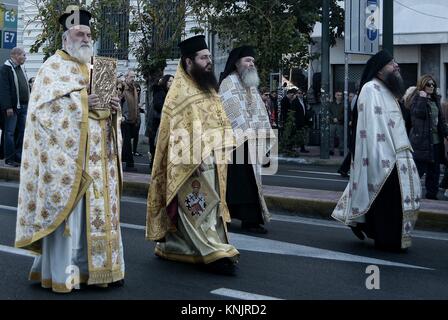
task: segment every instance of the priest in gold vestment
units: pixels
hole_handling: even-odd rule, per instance
[[[170,260],[201,264],[211,271],[224,274],[233,274],[240,253],[229,243],[226,225],[230,218],[226,203],[226,178],[227,160],[235,144],[232,128],[227,118],[217,91],[217,80],[213,74],[211,58],[204,36],[196,36],[183,41],[180,45],[182,56],[173,82],[164,104],[148,196],[146,239],[156,241],[155,255]],[[182,207],[186,200],[181,191],[192,187],[194,179],[200,181],[202,191],[209,184],[208,196],[215,192],[219,200],[217,204],[207,205],[201,215]]]
[[[121,284],[124,277],[123,248],[119,221],[121,186],[121,166],[119,156],[121,152],[121,136],[118,123],[120,115],[118,98],[111,97],[110,105],[101,105],[98,95],[88,93],[89,83],[89,62],[92,55],[92,43],[89,23],[91,16],[89,12],[79,9],[63,14],[59,20],[64,27],[63,50],[59,50],[43,64],[36,77],[30,101],[23,150],[16,231],[16,247],[28,249],[37,253],[30,275],[30,280],[39,281],[44,288],[50,288],[55,292],[66,293],[83,283],[105,287],[109,284]]]

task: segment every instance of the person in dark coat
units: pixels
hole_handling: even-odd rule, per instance
[[[444,138],[448,139],[448,128],[441,110],[440,99],[437,95],[437,87],[436,82],[432,76],[428,75],[423,75],[418,81],[416,89],[409,99],[407,105],[410,110],[412,127],[409,136],[414,152],[413,154],[420,177],[426,174],[425,184],[426,190],[426,198],[437,200],[437,195],[439,187],[440,165],[445,163]]]
[[[309,150],[306,150],[305,146],[308,144],[309,136],[309,129],[312,123],[312,111],[307,103],[304,98],[304,94],[302,89],[298,89],[295,100],[293,102],[295,112],[296,110],[295,117],[295,124],[298,131],[298,144],[300,147],[300,153],[309,153]]]
[[[28,104],[30,93],[27,76],[23,66],[26,60],[26,54],[23,49],[16,47],[11,50],[10,57],[0,68],[0,109],[2,121],[2,139],[3,153],[0,155],[5,158],[5,164],[14,167],[19,167],[21,160],[22,148]]]
[[[150,151],[152,158],[155,153],[156,145],[157,132],[160,124],[161,118],[162,109],[164,104],[167,93],[173,81],[174,77],[168,74],[162,77],[157,84],[153,86],[153,107],[151,111],[152,113],[152,120],[150,124],[151,125],[149,137],[149,145]],[[151,161],[151,169],[152,167],[152,159]]]

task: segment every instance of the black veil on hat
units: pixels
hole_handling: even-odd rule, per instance
[[[393,60],[393,56],[389,52],[385,50],[381,50],[373,56],[368,60],[364,69],[361,79],[359,91],[360,92],[362,88],[365,84],[373,79],[383,67]]]
[[[58,21],[63,26],[63,30],[66,31],[72,27],[75,26],[80,25],[84,25],[90,27],[90,21],[92,17],[92,16],[90,12],[84,9],[80,9],[79,7],[75,6],[68,6],[65,13],[61,15]]]
[[[182,57],[183,56],[190,56],[201,50],[208,49],[207,43],[206,43],[204,35],[199,35],[197,36],[191,37],[179,43],[178,46],[180,49]]]
[[[230,52],[224,71],[221,74],[220,79],[220,83],[229,75],[236,70],[236,64],[239,59],[250,56],[251,57],[255,57],[256,54],[254,48],[251,46],[246,46],[248,45],[235,48]]]
[[[358,94],[358,98],[363,86],[368,82],[375,78],[379,71],[391,61],[393,60],[393,56],[389,52],[385,50],[381,50],[373,56],[367,61],[366,65],[362,74]],[[352,126],[351,133],[350,143],[349,148],[354,160],[355,152],[356,140],[357,122],[358,116],[357,105],[358,99],[357,99],[353,108],[351,115]]]

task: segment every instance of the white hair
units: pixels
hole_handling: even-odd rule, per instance
[[[86,64],[86,63],[90,62],[90,59],[93,54],[92,48],[92,44],[90,42],[87,46],[86,44],[83,45],[79,42],[74,41],[69,32],[69,30],[68,30],[63,33],[62,37],[63,41],[63,49],[71,56],[78,60],[82,63]]]
[[[257,70],[254,66],[254,68],[247,68],[241,71],[240,76],[243,84],[246,88],[257,87],[259,86],[260,81]]]
[[[65,42],[69,35],[69,30],[67,30],[63,32],[62,37],[62,48],[65,49],[66,49],[66,47]]]

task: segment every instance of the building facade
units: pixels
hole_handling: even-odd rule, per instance
[[[442,0],[429,0],[423,1],[413,0],[394,1],[394,58],[399,63],[406,87],[415,85],[418,78],[424,74],[431,74],[437,81],[440,94],[445,100],[448,96],[448,15],[448,1]],[[330,86],[332,95],[335,90],[344,89],[344,67],[345,63],[344,44],[344,39],[338,39],[336,46],[332,47],[330,51]],[[370,56],[358,55],[349,55],[349,90],[353,91],[360,79],[365,63]],[[310,63],[309,72],[309,86],[312,86],[312,75],[321,71],[321,62],[317,60]],[[313,36],[317,43],[310,49],[314,52],[320,52],[321,25],[317,24]],[[380,29],[380,46],[382,42],[382,34]],[[384,0],[380,0],[381,9]]]

